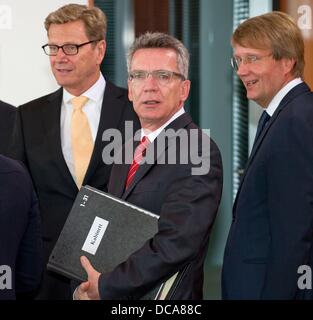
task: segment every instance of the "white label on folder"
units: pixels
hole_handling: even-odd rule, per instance
[[[95,255],[101,241],[109,223],[108,221],[103,219],[96,216],[90,230],[82,248],[82,250],[91,254]]]

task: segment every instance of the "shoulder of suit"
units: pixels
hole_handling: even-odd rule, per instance
[[[308,86],[304,82],[291,90],[287,95],[287,100],[285,104],[282,108],[282,112],[280,112],[280,116],[284,118],[288,118],[293,121],[300,119],[307,121],[309,120],[313,120],[313,93]]]
[[[125,88],[117,86],[110,81],[106,79],[105,95],[114,95],[118,97],[119,96],[123,96],[128,98],[128,90]]]
[[[19,106],[19,109],[26,110],[30,110],[28,109],[34,110],[38,108],[41,109],[42,106],[50,102],[57,101],[61,101],[63,93],[63,92],[62,88],[59,88],[59,89],[51,93],[40,97],[30,101],[26,103]]]
[[[20,208],[21,205],[25,204],[25,201],[30,201],[33,193],[33,186],[31,178],[23,164],[15,160],[0,155],[0,190],[3,207],[5,213],[6,208],[13,207],[11,214],[15,214],[18,212],[15,208]]]
[[[16,106],[15,108],[14,106],[4,102],[0,100],[0,111],[3,112],[13,112],[16,110]]]
[[[202,144],[210,145],[210,149],[215,152],[216,150],[219,154],[220,152],[219,148],[218,146],[211,136],[211,132],[210,129],[205,128],[201,128],[195,123],[193,121],[190,115],[186,111],[186,113],[179,117],[179,118],[183,118],[186,122],[185,130],[186,128],[190,135],[191,130],[192,131],[198,132],[199,135],[197,135],[199,139],[198,141],[203,143]]]
[[[5,174],[16,173],[21,174],[27,176],[27,172],[23,164],[16,160],[11,159],[2,155],[0,155],[0,174]]]

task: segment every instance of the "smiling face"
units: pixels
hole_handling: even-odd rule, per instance
[[[241,63],[237,72],[238,75],[242,81],[247,91],[247,98],[254,101],[264,108],[266,108],[277,93],[282,88],[290,81],[294,78],[291,71],[295,62],[294,59],[287,59],[275,60],[272,56],[270,50],[263,50],[243,47],[239,45],[234,45],[234,57],[244,59],[248,56],[255,56],[258,58],[255,62],[249,63]]]
[[[62,86],[73,95],[78,96],[91,87],[98,79],[100,75],[100,65],[103,59],[105,52],[105,40],[100,41],[80,47],[77,55],[65,55],[61,48],[59,50],[56,56],[50,56],[50,63],[52,71],[59,85]],[[79,20],[73,22],[69,22],[62,24],[51,24],[48,31],[48,43],[52,45],[76,44],[78,45],[91,40],[98,40],[96,39],[88,39],[83,22]]]
[[[137,113],[143,128],[153,131],[159,128],[171,118],[183,105],[184,101],[188,98],[190,87],[190,80],[182,80],[177,77],[172,77],[171,81],[165,85],[161,85],[150,75],[140,84],[130,80],[128,81],[129,93],[129,98],[133,103],[135,112]],[[155,48],[146,48],[136,51],[131,62],[130,71],[139,70],[146,71],[165,70],[180,73],[177,64],[177,54],[173,49]]]

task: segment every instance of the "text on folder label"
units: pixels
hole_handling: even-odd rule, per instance
[[[97,216],[96,216],[87,236],[87,237],[82,248],[82,250],[91,254],[95,255],[98,248],[106,230],[108,226],[109,222],[110,221],[108,221]]]

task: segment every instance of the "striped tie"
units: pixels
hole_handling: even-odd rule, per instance
[[[145,155],[146,149],[148,145],[150,142],[148,138],[144,136],[141,141],[139,145],[137,147],[134,154],[134,158],[129,170],[126,182],[126,189],[128,188],[132,181],[137,171],[142,160]]]

